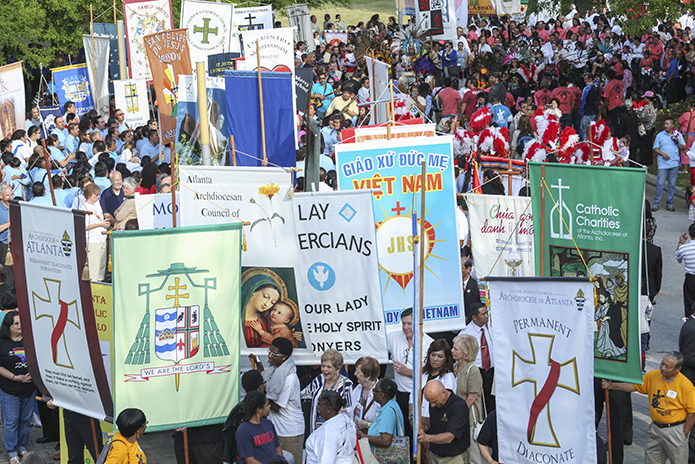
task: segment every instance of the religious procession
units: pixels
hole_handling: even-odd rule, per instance
[[[528,0],[402,0],[387,8],[342,4],[241,4],[195,0],[123,0],[78,7],[83,23],[72,29],[69,44],[48,31],[5,38],[0,73],[0,355],[1,463],[296,464],[695,463],[695,194],[695,43],[692,8],[613,4],[529,4]],[[46,14],[58,21],[67,9]]]

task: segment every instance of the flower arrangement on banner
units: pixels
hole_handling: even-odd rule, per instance
[[[574,129],[569,126],[563,129],[555,116],[545,113],[539,107],[530,122],[537,138],[524,146],[523,158],[530,161],[541,162],[547,161],[549,155],[553,155],[558,162],[566,164],[585,164],[589,161],[588,150],[584,150],[587,144],[579,144],[579,137]]]
[[[454,156],[458,158],[463,156],[467,161],[477,153],[482,154],[489,154],[493,156],[505,157],[509,155],[510,146],[509,141],[509,131],[507,128],[491,127],[490,125],[493,119],[493,115],[488,107],[484,107],[473,113],[467,129],[457,128],[454,134]]]

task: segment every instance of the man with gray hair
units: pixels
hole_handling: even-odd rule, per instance
[[[652,421],[649,427],[648,441],[645,450],[645,464],[657,463],[662,464],[668,457],[672,463],[683,463],[688,462],[688,438],[695,421],[695,386],[680,372],[683,365],[683,356],[680,352],[674,351],[666,354],[662,360],[659,370],[652,370],[643,377],[641,385],[613,382],[603,379],[602,384],[603,388],[631,392],[635,391],[648,395],[650,404],[650,414]]]
[[[123,184],[122,175],[119,171],[115,170],[110,173],[109,179],[111,184],[110,188],[105,189],[102,193],[99,200],[100,201],[103,212],[108,214],[112,217],[115,217],[115,212],[124,200],[125,196],[122,188]]]

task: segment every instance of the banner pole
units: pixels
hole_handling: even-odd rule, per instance
[[[184,454],[185,464],[189,464],[189,449],[188,436],[188,432],[187,427],[185,427],[183,432],[184,452]]]
[[[388,121],[387,130],[387,140],[391,140],[391,129],[394,118],[395,120],[394,103],[393,84],[392,80],[389,80],[390,100],[390,117]]]
[[[232,160],[232,164],[233,166],[237,166],[236,154],[235,147],[234,136],[230,134],[230,145]]]
[[[46,148],[46,143],[45,139],[41,141],[43,148],[43,155],[45,163],[45,168],[47,172],[50,190],[52,201],[53,206],[57,205],[55,197],[54,187],[53,186],[51,172],[50,156],[48,151]]]
[[[129,79],[129,74],[127,70],[126,63],[123,46],[124,36],[124,25],[122,21],[117,23],[117,32],[118,46],[119,66],[121,79]]]
[[[419,307],[415,309],[419,311],[419,342],[422,344],[424,334],[423,325],[423,316],[424,304],[423,300],[424,296],[424,271],[425,249],[424,233],[425,209],[426,161],[422,163],[421,186],[421,205],[420,216],[419,239],[419,250],[420,254],[419,261]],[[422,384],[420,390],[417,394],[420,395],[420,400],[418,403],[419,409],[413,412],[418,415],[418,420],[419,430],[421,427],[421,417],[424,386]],[[420,360],[414,360],[413,365],[417,361],[417,375],[420,380],[422,377],[422,361]],[[418,453],[416,458],[417,464],[421,464],[421,450],[418,446]],[[414,438],[417,439],[417,433]]]
[[[609,464],[613,463],[612,455],[611,430],[610,412],[609,397],[609,389],[605,389],[605,396],[606,416],[607,438],[608,452]]]
[[[174,150],[175,145],[172,141],[170,144],[171,158],[171,164],[170,168],[171,174],[171,186],[172,208],[173,209],[172,216],[172,224],[173,228],[177,228],[177,221],[176,186],[176,170],[177,166],[176,161],[177,156]]]
[[[99,449],[98,442],[99,444],[94,418],[90,417],[90,421],[95,448],[96,455],[96,459],[100,458],[99,457]]]
[[[544,276],[544,247],[545,225],[545,165],[541,165],[541,183],[540,187],[541,191],[540,220],[540,276]]]
[[[200,141],[202,149],[201,155],[202,159],[202,164],[205,166],[211,166],[211,156],[207,100],[206,77],[205,66],[203,62],[196,62],[197,93],[198,101],[198,107],[200,130]]]
[[[259,42],[256,40],[257,66],[258,80],[259,90],[260,108],[261,128],[262,134],[263,162],[264,166],[267,162],[266,145],[265,123],[264,120],[264,105],[262,88],[261,71],[260,57],[259,46]]]
[[[91,51],[92,59],[92,63],[93,77],[95,82],[92,85],[94,96],[94,104],[98,109],[98,89],[96,85],[97,76],[96,76],[95,53],[94,35],[93,18],[93,6],[94,5],[90,4],[90,27],[91,43],[92,53]]]
[[[116,0],[113,0],[113,16],[114,24],[117,24],[117,20],[116,5]]]
[[[378,99],[376,95],[376,86],[375,63],[375,54],[373,49],[371,52],[372,65],[371,70],[372,83],[371,88],[373,101],[376,102]],[[377,110],[376,105],[373,109],[374,119],[374,123],[378,125]]]

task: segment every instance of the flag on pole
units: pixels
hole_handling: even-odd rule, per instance
[[[147,83],[144,79],[138,80],[133,79],[131,80],[119,80],[113,81],[114,91],[116,106],[124,112],[124,120],[129,127],[134,128],[146,125],[150,115],[148,96]]]
[[[207,57],[212,54],[232,52],[232,22],[234,5],[230,3],[220,3],[208,1],[183,0],[181,4],[180,27],[187,29],[191,51],[192,67],[195,68],[195,62],[204,61],[207,70],[208,63]]]
[[[2,114],[2,118],[0,118],[0,139],[4,138],[9,139],[18,128],[24,129],[25,107],[25,98],[24,77],[22,67],[22,62],[14,62],[0,67],[0,114]]]
[[[109,60],[111,36],[83,35],[83,45],[85,50],[85,54],[89,79],[92,84],[91,90],[93,100],[99,115],[108,115],[110,102],[109,85]],[[92,49],[92,40],[95,46]]]
[[[147,54],[144,43],[145,36],[167,30],[173,29],[173,17],[170,0],[123,0],[123,12],[125,23],[126,39],[128,46],[128,54],[130,75],[130,79],[140,79],[151,80],[153,77],[151,73]]]
[[[94,102],[91,89],[91,83],[86,63],[52,69],[53,81],[55,82],[58,100],[61,108],[69,101],[75,103],[75,113],[80,117],[95,108]]]

